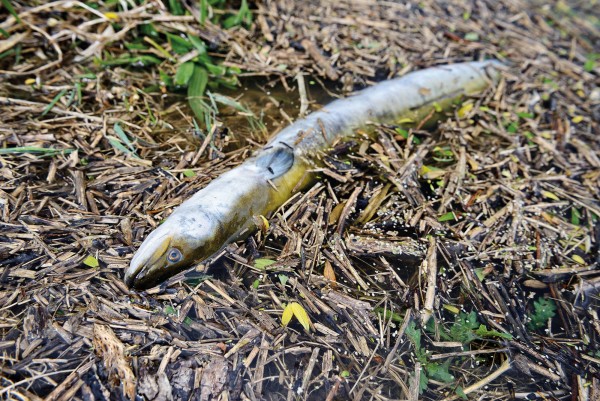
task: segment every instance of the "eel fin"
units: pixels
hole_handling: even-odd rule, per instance
[[[292,166],[294,162],[294,150],[286,146],[276,146],[262,151],[260,155],[255,159],[256,166],[263,170],[267,179],[274,179],[286,173]]]

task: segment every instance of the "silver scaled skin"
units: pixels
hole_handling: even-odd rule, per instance
[[[321,157],[335,142],[352,137],[357,129],[368,129],[371,123],[396,123],[410,119],[417,122],[436,108],[450,109],[456,99],[481,92],[498,80],[500,63],[496,61],[483,61],[440,66],[410,73],[402,77],[382,82],[345,99],[337,100],[289,126],[276,135],[255,155],[237,167],[223,174],[176,208],[172,214],[143,241],[125,273],[125,282],[130,288],[143,289],[156,285],[197,262],[205,260],[233,241],[242,238],[255,230],[254,216],[268,216],[299,190],[311,182],[311,175],[308,171],[319,166]]]

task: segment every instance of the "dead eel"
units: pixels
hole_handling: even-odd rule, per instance
[[[428,115],[432,109],[449,109],[458,98],[482,92],[499,79],[501,64],[497,60],[438,66],[410,73],[402,77],[382,82],[346,98],[337,100],[289,126],[270,139],[266,145],[253,156],[211,182],[174,210],[172,214],[143,241],[126,271],[124,281],[130,288],[145,289],[157,284],[220,251],[223,247],[255,230],[254,216],[268,216],[299,190],[311,182],[306,171],[318,167],[323,153],[330,149],[333,143],[353,136],[358,128],[367,129],[374,123],[396,123],[410,119],[417,121]]]

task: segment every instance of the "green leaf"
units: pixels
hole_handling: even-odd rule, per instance
[[[173,51],[177,54],[185,54],[192,50],[194,47],[191,42],[187,39],[178,35],[167,33],[166,35],[169,42]]]
[[[199,55],[203,55],[207,53],[206,46],[206,44],[199,38],[195,36],[188,36],[188,38],[191,44],[198,50],[199,54]]]
[[[1,2],[10,14],[15,18],[17,22],[21,23],[21,20],[18,14],[13,7],[10,1],[11,0],[0,0]]]
[[[425,371],[422,370],[420,374],[419,381],[419,394],[421,394],[426,390],[427,390],[429,380],[426,374],[425,375]]]
[[[402,323],[404,319],[403,316],[388,309],[387,310],[383,307],[378,307],[374,309],[376,313],[381,316],[386,320],[391,320],[398,323]]]
[[[0,148],[0,155],[5,154],[18,154],[16,153],[41,154],[47,156],[52,156],[58,154],[69,154],[75,150],[73,149],[63,149],[47,148],[31,146],[26,146],[22,147]]]
[[[156,29],[152,23],[148,23],[146,24],[142,24],[139,29],[141,34],[147,36],[158,37],[161,35],[160,34]]]
[[[284,286],[285,286],[289,279],[289,277],[283,274],[279,274],[278,276],[280,283]]]
[[[458,386],[455,391],[455,392],[461,399],[468,400],[468,398],[466,394],[465,394],[463,389],[462,386]]]
[[[170,0],[168,1],[169,5],[169,9],[173,15],[179,16],[184,15],[185,11],[185,9],[179,0]]]
[[[537,330],[546,326],[548,319],[552,319],[556,313],[556,304],[552,299],[548,298],[543,298],[541,297],[533,302],[534,309],[534,313],[530,317],[530,322],[528,323],[528,327],[533,330]]]
[[[532,113],[524,112],[520,112],[516,114],[523,119],[530,119],[534,118],[534,114]]]
[[[444,382],[449,383],[454,381],[454,376],[449,372],[450,360],[447,360],[445,363],[441,364],[434,362],[428,362],[425,367],[427,372],[428,377],[432,379],[437,380]]]
[[[516,133],[518,130],[519,126],[518,122],[511,122],[506,128],[507,132],[512,133]]]
[[[241,5],[239,10],[236,14],[225,19],[222,25],[226,30],[232,27],[237,26],[244,24],[249,26],[252,21],[252,15],[249,8],[246,0],[242,0]]]
[[[486,270],[483,268],[475,268],[474,270],[477,277],[481,282],[483,282],[485,278],[484,270]]]
[[[48,112],[52,110],[52,109],[61,98],[66,94],[67,90],[68,89],[63,89],[58,93],[43,111],[41,115],[39,116],[41,117],[45,116]]]
[[[159,70],[159,76],[162,83],[164,83],[164,85],[168,87],[172,87],[173,85],[173,79],[166,73],[161,70]]]
[[[131,141],[122,128],[118,122],[116,123],[115,123],[113,128],[115,132],[119,138],[128,148],[131,152],[129,152],[135,154],[136,150],[134,143],[132,142]]]
[[[462,312],[456,317],[454,322],[447,333],[439,333],[448,340],[466,344],[478,338],[473,331],[480,326],[477,316],[476,311],[472,311],[468,314]]]
[[[197,176],[196,175],[196,174],[193,170],[187,169],[183,171],[183,174],[184,176],[189,178]]]
[[[586,60],[583,67],[586,72],[592,72],[595,68],[595,64],[596,66],[595,60]]]
[[[227,70],[227,68],[222,66],[215,65],[211,63],[204,63],[204,65],[208,71],[211,75],[220,76],[222,76],[226,74]]]
[[[499,332],[495,330],[488,330],[486,326],[482,324],[481,324],[477,330],[476,329],[475,334],[482,338],[493,337],[497,337],[505,339],[512,340],[513,336],[511,335],[512,334]]]
[[[16,49],[14,48],[13,48],[1,53],[0,54],[0,60],[1,60],[7,57],[11,56],[16,53]],[[17,64],[16,60],[14,63],[15,64]],[[17,47],[19,46],[18,44]]]
[[[448,212],[443,215],[439,217],[438,216],[438,221],[441,222],[457,220],[457,217],[454,212]]]
[[[579,226],[581,222],[580,217],[581,219],[581,215],[578,209],[574,207],[572,207],[571,210],[571,223],[574,225]]]
[[[208,0],[200,0],[200,24],[204,24],[208,16],[208,11],[209,7]]]
[[[161,63],[163,61],[156,57],[149,55],[131,56],[125,55],[115,59],[104,60],[100,60],[100,64],[103,66],[129,65],[136,67],[144,67],[152,65]]]
[[[257,279],[253,282],[252,287],[252,288],[256,290],[258,289],[260,284],[260,280],[258,279]]]
[[[409,135],[408,131],[401,128],[396,128],[395,131],[399,134],[405,139],[408,139]]]
[[[194,70],[188,85],[188,102],[191,108],[198,120],[204,121],[204,116],[207,110],[207,105],[202,101],[202,97],[205,91],[208,80],[208,75],[206,70],[198,65],[194,64]]]
[[[148,48],[146,45],[140,42],[125,42],[124,44],[125,48],[126,48],[131,51],[142,50],[147,50]]]
[[[166,305],[164,309],[164,313],[167,315],[177,315],[177,310],[171,305]]]
[[[416,325],[414,321],[411,321],[408,325],[405,331],[405,333],[415,348],[416,352],[419,352],[421,349],[421,332],[420,330],[416,328]]]
[[[464,37],[465,40],[472,41],[478,41],[479,39],[479,34],[476,32],[468,32]]]
[[[263,258],[259,258],[254,261],[254,267],[260,269],[265,269],[266,267],[275,263],[275,261],[270,259]]]
[[[106,138],[109,142],[112,147],[120,152],[136,158],[139,158],[136,153],[125,146],[122,143],[119,139],[109,135],[107,135]]]
[[[347,370],[345,370],[340,373],[340,375],[341,377],[346,378],[350,376],[350,372]]]
[[[180,65],[177,70],[174,79],[175,85],[182,86],[186,86],[192,77],[194,70],[194,62],[187,62]]]
[[[600,59],[600,54],[596,53],[592,53],[588,54],[585,62],[583,66],[584,70],[587,72],[592,72],[596,67],[596,60]]]
[[[99,266],[99,263],[97,259],[92,255],[88,255],[83,261],[83,264],[93,268],[95,268]]]

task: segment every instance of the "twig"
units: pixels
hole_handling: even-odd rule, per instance
[[[480,380],[472,385],[467,387],[463,389],[465,395],[473,392],[489,384],[493,381],[511,368],[510,360],[507,358],[498,369],[488,376]],[[452,401],[461,398],[457,395],[453,395],[442,400],[444,401]]]

